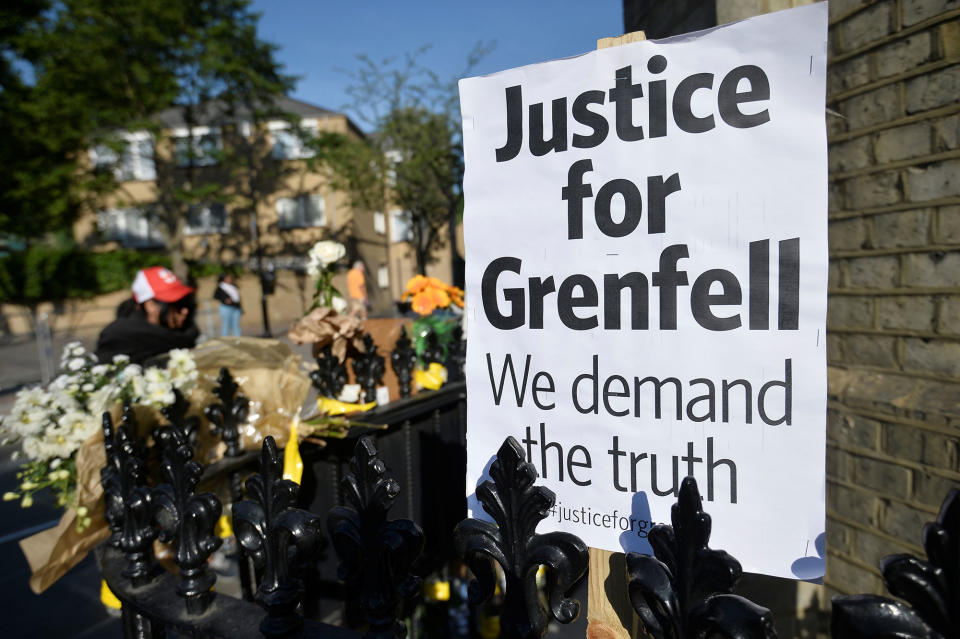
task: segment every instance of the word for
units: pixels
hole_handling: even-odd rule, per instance
[[[675,126],[682,131],[695,134],[707,132],[716,127],[714,112],[694,114],[694,94],[699,91],[709,92],[713,98],[714,73],[695,73],[684,78],[671,91],[665,80],[652,80],[647,83],[633,81],[633,66],[628,66],[615,70],[614,86],[608,90],[586,90],[575,98],[570,113],[575,121],[590,129],[590,135],[575,134],[571,137],[574,148],[594,148],[607,138],[610,126],[605,115],[589,107],[604,104],[608,98],[615,107],[615,131],[620,140],[630,142],[645,139],[644,124],[634,124],[635,102],[647,95],[647,134],[651,138],[665,137],[668,132],[668,100],[672,107],[669,111]],[[716,111],[728,126],[741,129],[759,126],[771,120],[767,109],[754,107],[751,114],[743,111],[742,106],[749,103],[761,103],[770,99],[769,79],[763,69],[754,65],[743,65],[730,70],[721,80],[715,95]],[[545,138],[544,102],[529,104],[528,137],[530,154],[541,157],[551,152],[562,152],[568,150],[567,97],[552,99],[550,137]],[[505,88],[507,135],[506,143],[495,151],[497,162],[506,162],[518,156],[524,141],[524,126],[522,85]],[[647,70],[653,77],[661,74],[667,67],[667,59],[661,55],[653,55],[648,61]]]

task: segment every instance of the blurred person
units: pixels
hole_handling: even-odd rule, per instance
[[[163,354],[174,348],[193,348],[200,333],[192,320],[195,307],[194,288],[182,283],[170,270],[159,266],[138,270],[131,288],[133,297],[120,304],[117,311],[117,318],[103,329],[99,335],[95,352],[100,362],[110,362],[115,355],[127,355],[133,363],[142,364],[152,357]]]
[[[349,300],[350,305],[349,310],[350,315],[362,320],[367,320],[367,308],[369,304],[366,291],[365,272],[365,267],[363,261],[357,260],[348,272],[346,277]]]
[[[221,320],[221,336],[241,336],[240,319],[242,312],[240,293],[231,273],[222,273],[218,279],[218,285],[214,293],[214,298],[220,303],[219,312]]]

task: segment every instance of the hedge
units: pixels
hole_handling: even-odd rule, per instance
[[[147,266],[160,265],[170,267],[170,259],[166,254],[123,249],[97,253],[72,248],[66,249],[40,245],[34,245],[23,251],[14,252],[0,258],[0,302],[22,304],[71,299],[83,299],[128,288],[138,270]],[[208,263],[191,263],[191,276],[195,278],[220,272],[220,266]]]

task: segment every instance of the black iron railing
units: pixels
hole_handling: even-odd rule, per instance
[[[227,457],[204,473],[229,475],[233,525],[243,565],[251,561],[240,599],[217,593],[206,559],[220,542],[212,528],[223,507],[213,493],[196,493],[203,471],[192,459],[190,438],[193,428],[179,402],[164,414],[169,423],[154,434],[161,448],[161,484],[147,485],[145,445],[137,439],[132,410],[126,410],[116,430],[108,415],[103,419],[107,464],[101,473],[112,537],[96,552],[105,579],[122,603],[124,636],[154,639],[171,632],[194,637],[308,637],[392,639],[406,635],[405,617],[412,603],[421,597],[420,579],[455,557],[466,559],[475,577],[469,591],[470,604],[477,607],[500,590],[500,636],[510,639],[542,638],[551,622],[570,623],[583,609],[569,594],[587,568],[587,549],[581,540],[567,533],[535,533],[556,499],[550,490],[536,485],[537,473],[512,437],[503,442],[490,469],[491,479],[476,488],[479,501],[495,523],[465,518],[465,388],[462,382],[394,402],[367,417],[386,428],[359,432],[302,454],[310,468],[300,486],[282,478],[282,462],[274,439],[266,438],[258,456],[230,445],[246,404],[226,370],[219,377],[215,403],[204,411],[228,447]],[[627,554],[625,581],[644,636],[666,639],[706,638],[767,639],[776,636],[770,611],[732,593],[741,573],[740,562],[725,552],[708,548],[711,525],[693,478],[685,478],[669,525],[656,525],[648,535],[655,555]],[[903,555],[885,559],[882,566],[889,590],[908,603],[868,595],[835,598],[832,630],[835,637],[955,637],[960,623],[960,492],[948,495],[938,520],[923,530],[927,561]],[[346,628],[315,620],[318,599],[333,594],[347,604]],[[177,575],[160,567],[152,554],[154,539],[170,542],[178,569]],[[358,377],[381,371],[386,360],[368,346],[368,355],[355,371]],[[314,380],[336,385],[341,373],[327,360]],[[400,342],[389,361],[407,360]],[[259,472],[249,473],[254,457],[259,457]],[[536,574],[544,569],[546,578],[538,585]]]

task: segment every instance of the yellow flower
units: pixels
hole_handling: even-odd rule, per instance
[[[33,504],[33,499],[31,495],[27,495],[22,498],[21,504],[21,508],[30,508]]]
[[[11,501],[19,499],[19,494],[14,492],[6,492],[3,496],[3,501]]]

